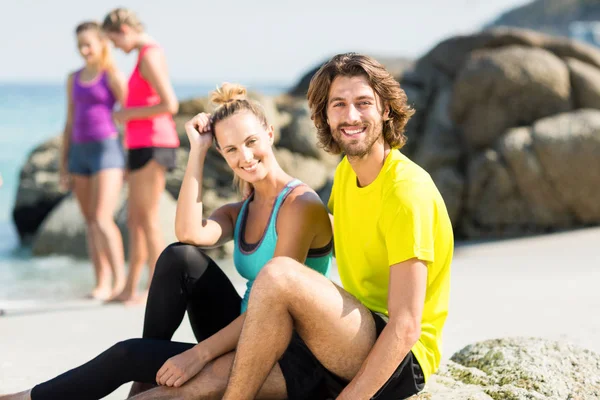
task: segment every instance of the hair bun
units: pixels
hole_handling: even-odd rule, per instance
[[[241,85],[237,84],[228,83],[224,83],[222,86],[211,93],[210,100],[215,105],[219,106],[238,100],[247,100],[247,92],[246,88]]]

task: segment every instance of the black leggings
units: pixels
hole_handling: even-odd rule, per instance
[[[90,361],[55,378],[34,387],[31,394],[32,400],[57,399],[95,400],[106,396],[123,384],[132,381],[155,383],[157,372],[168,359],[193,347],[195,344],[169,341],[182,321],[186,310],[195,336],[199,342],[209,337],[229,324],[240,315],[241,299],[231,282],[220,268],[197,247],[180,243],[175,243],[167,247],[162,253],[157,262],[147,301],[142,339],[132,339],[120,342]]]

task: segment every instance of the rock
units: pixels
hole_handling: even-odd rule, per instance
[[[40,227],[32,245],[32,255],[37,256],[43,256],[55,254],[68,255],[77,258],[88,258],[85,229],[85,223],[74,195],[69,195],[51,212]],[[174,233],[174,220],[176,203],[170,195],[164,193],[160,200],[159,210],[161,230],[166,244],[176,241]],[[128,249],[126,200],[127,196],[126,190],[123,190],[115,214],[115,219],[123,237],[126,254]]]
[[[418,395],[411,397],[411,400],[423,399],[442,400],[458,399],[473,400],[493,399],[524,400],[550,399],[561,400],[591,399],[600,397],[600,355],[568,344],[537,338],[508,338],[480,342],[466,347],[452,356],[450,361],[443,363],[438,372],[430,378],[424,391]]]
[[[600,68],[598,68],[573,58],[567,58],[566,63],[570,72],[574,104],[575,108],[600,108]]]
[[[438,44],[424,56],[417,61],[415,69],[435,69],[451,77],[455,77],[463,65],[473,52],[483,49],[516,45],[532,47],[541,45],[544,41],[544,36],[531,30],[511,28],[494,28],[473,34],[457,36],[446,39]]]
[[[458,134],[457,130],[449,115],[449,109],[452,98],[452,91],[451,87],[446,87],[440,91],[429,110],[424,124],[422,137],[413,158],[420,166],[429,171],[433,171],[442,166],[451,165],[456,165],[463,152],[462,138]]]
[[[281,131],[281,138],[278,144],[278,147],[287,149],[294,153],[298,153],[304,156],[318,159],[330,166],[337,165],[341,157],[338,155],[329,154],[319,147],[318,142],[317,130],[311,118],[310,110],[306,101],[302,100],[295,103],[288,108],[291,115],[291,122]]]
[[[303,156],[292,152],[285,148],[275,148],[275,155],[281,167],[290,175],[300,180],[316,191],[320,191],[327,183],[328,179],[332,177],[336,168],[327,166],[315,159]]]
[[[517,190],[521,195],[530,214],[527,223],[545,229],[553,228],[558,229],[565,228],[574,224],[572,214],[565,202],[561,200],[554,184],[548,179],[545,169],[537,155],[536,146],[529,127],[523,127],[510,129],[498,142],[498,150],[517,186]]]
[[[540,118],[567,111],[571,109],[570,81],[568,69],[560,59],[545,50],[534,48],[529,49],[519,46],[510,46],[494,50],[482,50],[472,54],[459,73],[454,84],[451,113],[454,122],[462,129],[467,145],[472,149],[481,149],[489,146],[503,133],[511,127],[528,125]]]
[[[33,256],[65,255],[81,259],[89,259],[87,247],[85,222],[73,195],[68,195],[58,206],[53,209],[40,227],[32,243],[32,252]],[[177,241],[174,230],[176,202],[168,193],[164,193],[160,199],[159,210],[159,222],[164,241],[166,245]],[[114,217],[122,235],[126,259],[128,258],[129,243],[127,224],[127,190],[123,190],[120,197],[119,203]],[[232,254],[228,246],[206,250],[212,257],[221,257]],[[210,194],[206,197],[211,198]]]
[[[48,213],[65,197],[66,193],[59,188],[59,158],[61,142],[62,142],[60,135],[45,142],[32,150],[20,173],[20,179],[13,211],[13,220],[22,241],[26,241],[33,236]]]
[[[532,135],[535,151],[549,181],[560,199],[566,204],[570,212],[581,224],[596,224],[600,223],[600,176],[600,110],[584,109],[539,120],[533,126]]]
[[[180,102],[179,105],[178,115],[193,116],[199,113],[205,112],[209,113],[213,111],[208,97],[200,97],[198,98],[187,99]]]
[[[469,184],[466,193],[465,207],[461,223],[460,230],[466,237],[477,238],[504,237],[513,237],[519,235],[539,233],[539,229],[532,220],[531,214],[527,204],[521,195],[509,169],[502,161],[499,152],[490,148],[476,155],[468,166],[466,180]]]
[[[430,174],[435,184],[443,198],[450,218],[452,222],[453,226],[457,226],[460,222],[464,205],[464,201],[466,185],[465,177],[453,166],[447,166],[445,167],[439,168]]]

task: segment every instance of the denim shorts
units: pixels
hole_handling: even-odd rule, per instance
[[[68,171],[72,174],[88,176],[97,174],[100,170],[116,168],[121,169],[125,168],[125,154],[119,137],[111,137],[98,141],[84,142],[78,143],[72,142],[69,149],[68,160]]]

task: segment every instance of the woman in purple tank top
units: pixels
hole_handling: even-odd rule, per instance
[[[85,22],[76,27],[78,50],[85,63],[83,68],[69,75],[67,84],[68,108],[66,124],[63,135],[62,156],[60,162],[61,185],[65,188],[70,188],[74,193],[86,222],[87,230],[88,251],[94,267],[96,278],[96,286],[90,294],[91,298],[107,300],[119,293],[123,289],[125,281],[123,243],[121,234],[113,218],[123,181],[124,154],[112,116],[114,106],[117,101],[122,104],[125,96],[126,86],[124,79],[111,62],[109,43],[97,22]]]

